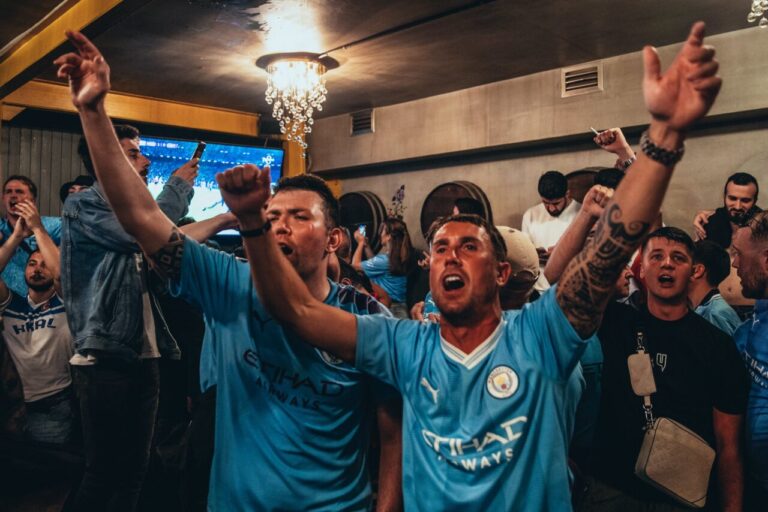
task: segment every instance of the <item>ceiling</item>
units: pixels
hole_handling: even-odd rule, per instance
[[[327,73],[328,98],[320,117],[397,103],[638,50],[645,44],[664,45],[683,40],[691,23],[699,18],[707,22],[709,35],[746,28],[749,0],[506,0],[486,1],[456,0],[268,0],[262,1],[152,0],[100,33],[95,40],[112,68],[112,88],[117,91],[269,115],[272,109],[265,103],[266,75],[252,64],[261,54],[283,51],[300,51],[329,52],[342,66]],[[34,24],[60,1],[1,1],[3,16],[0,20],[0,48]],[[53,68],[39,77],[55,81]],[[399,27],[406,27],[366,40],[370,36]]]

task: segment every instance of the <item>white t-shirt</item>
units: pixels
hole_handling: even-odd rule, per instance
[[[580,211],[581,203],[573,200],[557,218],[549,214],[544,205],[540,203],[528,209],[523,216],[521,231],[527,234],[537,248],[548,249],[555,246],[567,228]],[[540,276],[534,287],[538,291],[546,290],[550,286],[544,275],[542,266]]]
[[[72,383],[68,361],[73,354],[72,339],[62,301],[56,294],[41,304],[35,304],[27,297],[23,297],[11,291],[8,300],[1,304],[4,339],[22,382],[25,402],[32,402],[48,397],[68,387]]]

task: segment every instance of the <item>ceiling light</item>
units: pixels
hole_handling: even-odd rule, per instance
[[[764,15],[768,10],[768,0],[753,0],[750,13],[748,14],[747,21],[751,23],[755,22],[759,17],[760,19],[758,25],[760,28],[764,28],[768,27],[768,20]]]
[[[326,98],[325,77],[326,71],[338,67],[338,62],[330,57],[308,52],[295,52],[291,53],[278,53],[261,56],[255,64],[268,72],[268,86],[266,92],[266,102],[273,105],[273,116],[279,123],[281,132],[290,140],[297,142],[305,151],[307,147],[306,136],[312,130],[314,110],[321,111],[322,105]]]

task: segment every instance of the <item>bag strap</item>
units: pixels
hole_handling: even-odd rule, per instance
[[[642,407],[643,407],[645,418],[645,423],[644,430],[652,429],[655,419],[653,415],[652,404],[650,395],[642,395],[643,403]],[[642,325],[638,325],[636,329],[636,352],[641,355],[647,353],[645,346],[645,338]],[[655,380],[653,375],[652,366],[651,368],[651,379],[654,379],[654,388],[655,386]]]

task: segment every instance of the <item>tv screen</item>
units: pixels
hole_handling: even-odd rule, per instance
[[[262,167],[269,165],[272,184],[276,184],[281,175],[284,151],[280,149],[215,143],[208,143],[200,162],[198,175],[193,186],[195,192],[187,214],[197,221],[204,220],[229,210],[223,202],[215,177],[216,174],[234,166],[249,163]],[[159,194],[172,173],[191,158],[197,146],[197,141],[192,141],[142,136],[140,143],[141,151],[151,162],[150,171],[148,175],[148,187],[155,198]],[[233,229],[220,234],[238,234]]]

